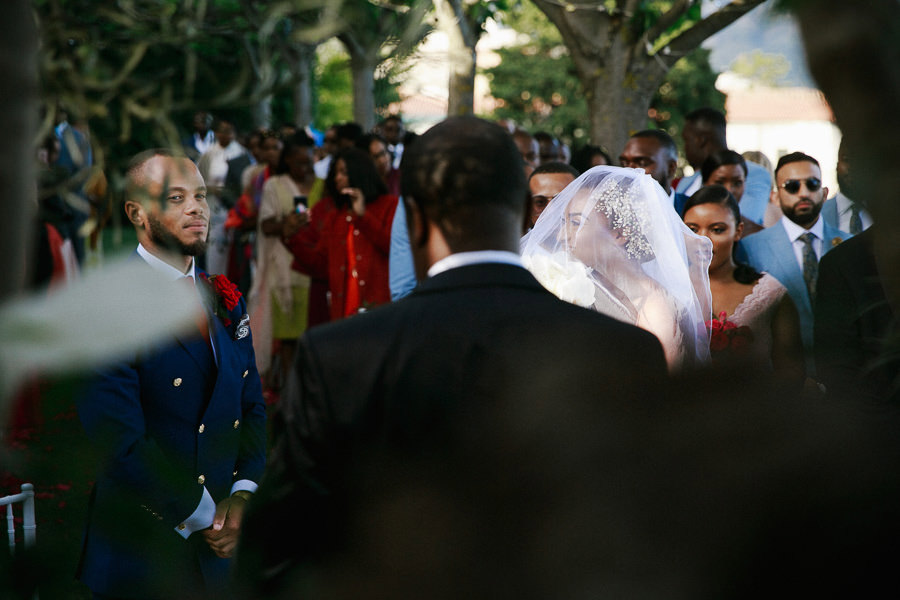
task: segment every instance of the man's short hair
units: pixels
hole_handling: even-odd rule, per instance
[[[355,142],[354,146],[368,153],[372,142],[375,141],[379,141],[387,147],[387,142],[381,134],[374,132],[370,132],[359,137]]]
[[[701,182],[707,182],[714,171],[723,166],[730,165],[739,165],[742,169],[746,179],[748,172],[746,161],[742,155],[732,150],[722,150],[720,151],[712,152],[706,159],[701,167]]]
[[[818,168],[819,163],[816,159],[800,151],[790,153],[781,157],[778,161],[774,171],[774,178],[777,178],[778,171],[785,165],[797,162],[809,162],[815,164]]]
[[[598,145],[587,144],[574,152],[570,160],[570,164],[581,173],[585,172],[592,167],[593,158],[598,155],[603,156],[606,165],[613,165],[612,159],[608,152],[602,147]]]
[[[659,129],[648,129],[639,131],[630,136],[632,138],[651,138],[657,140],[661,147],[665,149],[669,160],[677,161],[678,153],[677,145],[672,137],[666,131]]]
[[[448,118],[423,134],[404,152],[401,165],[401,185],[404,198],[415,205],[427,218],[439,227],[452,251],[457,252],[483,248],[483,243],[499,236],[508,237],[508,226],[517,227],[523,220],[529,197],[520,154],[511,136],[500,126],[475,117],[465,116]]]
[[[558,161],[550,161],[552,162],[543,163],[534,169],[529,177],[529,182],[535,175],[546,174],[566,173],[570,174],[576,179],[580,174],[577,169],[568,164]]]
[[[217,118],[214,122],[212,127],[213,131],[218,132],[222,126],[227,125],[235,129],[233,122],[227,119],[223,118]]]
[[[146,179],[146,164],[155,157],[159,156],[173,158],[188,158],[184,152],[167,148],[153,148],[141,152],[132,157],[129,162],[125,172],[126,178],[125,200],[135,200],[139,201],[146,198],[132,198],[133,193],[137,190],[146,188],[147,184]]]
[[[338,125],[336,131],[338,140],[347,140],[353,145],[364,133],[362,126],[354,122],[348,122]]]
[[[710,107],[702,107],[689,112],[685,117],[685,121],[698,125],[702,125],[711,129],[720,130],[724,133],[727,124],[725,114],[720,111]]]

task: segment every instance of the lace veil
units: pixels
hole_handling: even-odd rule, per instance
[[[531,231],[522,238],[520,246],[524,264],[544,286],[561,298],[644,328],[657,335],[663,346],[671,370],[702,364],[709,359],[709,338],[705,324],[711,317],[711,301],[708,273],[713,248],[709,240],[690,231],[675,212],[671,201],[656,181],[639,169],[601,166],[586,171],[550,202]]]

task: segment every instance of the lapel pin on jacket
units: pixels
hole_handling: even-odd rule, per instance
[[[248,336],[250,331],[249,328],[249,321],[250,319],[248,314],[244,313],[241,317],[239,323],[235,329],[234,338],[235,340],[239,340],[244,338]]]

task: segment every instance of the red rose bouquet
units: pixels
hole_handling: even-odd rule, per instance
[[[237,286],[223,275],[217,275],[209,276],[201,273],[200,278],[206,283],[211,286],[216,296],[216,302],[214,308],[215,314],[221,319],[226,327],[230,326],[231,321],[228,317],[228,313],[236,307],[241,299],[242,295]]]
[[[737,326],[734,322],[727,320],[726,312],[722,311],[717,318],[706,322],[706,326],[711,333],[710,349],[714,357],[726,354],[742,354],[746,352],[754,338],[753,332],[746,326]]]

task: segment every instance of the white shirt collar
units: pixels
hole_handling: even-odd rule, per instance
[[[795,223],[785,216],[782,216],[782,224],[789,238],[792,242],[796,241],[800,236],[807,232],[814,234],[818,240],[824,240],[824,227],[823,220],[820,216],[810,228],[806,229]]]
[[[842,215],[846,213],[850,212],[854,202],[842,193],[838,192],[835,197],[838,213]]]
[[[438,261],[431,266],[427,273],[428,277],[432,277],[440,273],[456,268],[475,264],[492,263],[500,263],[523,267],[521,259],[519,255],[513,252],[497,250],[486,250],[482,251],[477,251],[454,253]]]
[[[186,276],[196,279],[195,268],[195,262],[193,256],[191,259],[191,264],[187,272],[183,272],[150,253],[141,243],[137,248],[137,252],[148,265],[169,279],[174,281]]]

